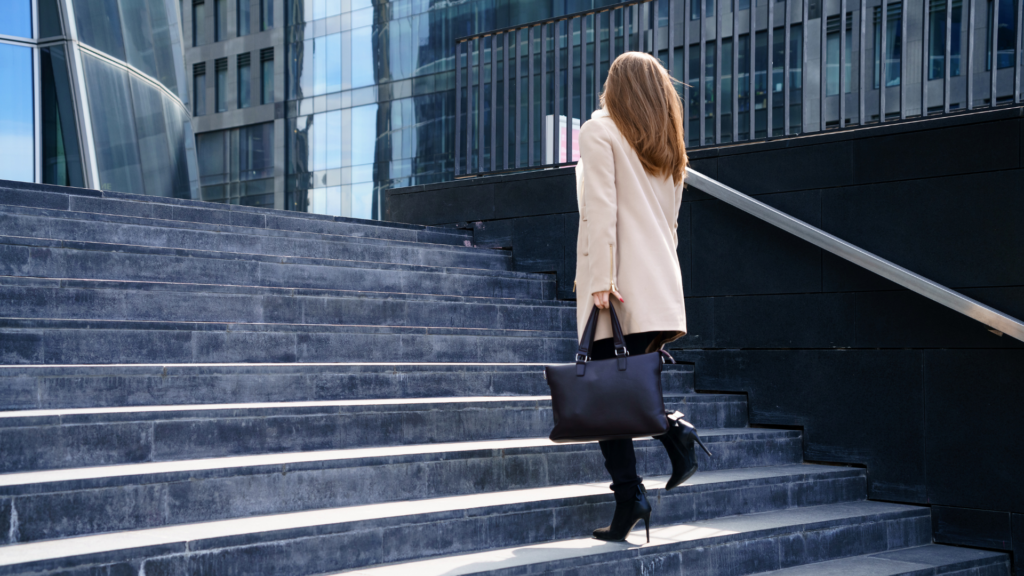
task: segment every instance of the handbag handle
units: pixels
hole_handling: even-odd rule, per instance
[[[587,323],[582,334],[576,356],[577,376],[583,376],[585,372],[585,364],[590,358],[589,354],[593,347],[596,332],[600,309],[594,306]],[[613,304],[609,300],[609,311],[611,315],[611,321],[613,336],[613,342],[615,350],[615,355],[618,360],[618,369],[622,371],[626,370],[626,358],[628,354],[625,344],[624,335]]]

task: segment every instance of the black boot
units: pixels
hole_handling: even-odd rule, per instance
[[[673,470],[672,474],[666,485],[666,490],[670,490],[680,485],[696,473],[698,466],[694,444],[699,444],[710,457],[710,452],[701,441],[695,428],[690,423],[683,420],[680,413],[678,418],[670,418],[671,424],[667,433],[657,437],[665,447],[671,461]]]
[[[616,507],[611,524],[606,527],[597,529],[592,533],[595,538],[606,541],[623,541],[636,524],[642,519],[645,523],[648,544],[649,540],[650,517],[652,508],[646,497],[645,489],[641,483],[635,490],[635,494],[630,498],[616,499]]]

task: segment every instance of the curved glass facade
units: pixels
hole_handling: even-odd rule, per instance
[[[0,96],[0,132],[5,152],[0,163],[0,179],[31,181],[179,198],[198,198],[198,174],[183,58],[177,0],[9,0],[0,7],[0,68],[7,87]]]

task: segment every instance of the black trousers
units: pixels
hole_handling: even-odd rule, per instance
[[[611,488],[615,494],[616,501],[626,503],[631,502],[642,479],[637,473],[635,452],[632,439],[626,439],[606,440],[599,443],[605,462],[605,466],[612,478]],[[659,334],[658,331],[625,335],[626,348],[630,355],[644,354],[647,347]],[[595,341],[590,357],[595,360],[614,358],[614,347],[612,338]]]

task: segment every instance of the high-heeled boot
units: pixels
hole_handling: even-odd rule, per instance
[[[671,423],[668,432],[656,438],[664,445],[671,461],[673,471],[666,485],[666,490],[670,490],[680,485],[695,474],[698,469],[698,464],[695,449],[697,443],[710,457],[711,453],[700,439],[696,429],[693,425],[682,419],[682,414],[677,413],[669,417]]]
[[[649,542],[650,519],[652,508],[646,497],[646,492],[642,484],[636,488],[635,494],[632,498],[621,500],[617,499],[616,506],[612,521],[609,526],[594,530],[593,535],[597,539],[607,541],[623,541],[636,524],[642,519],[645,523],[647,542]]]

